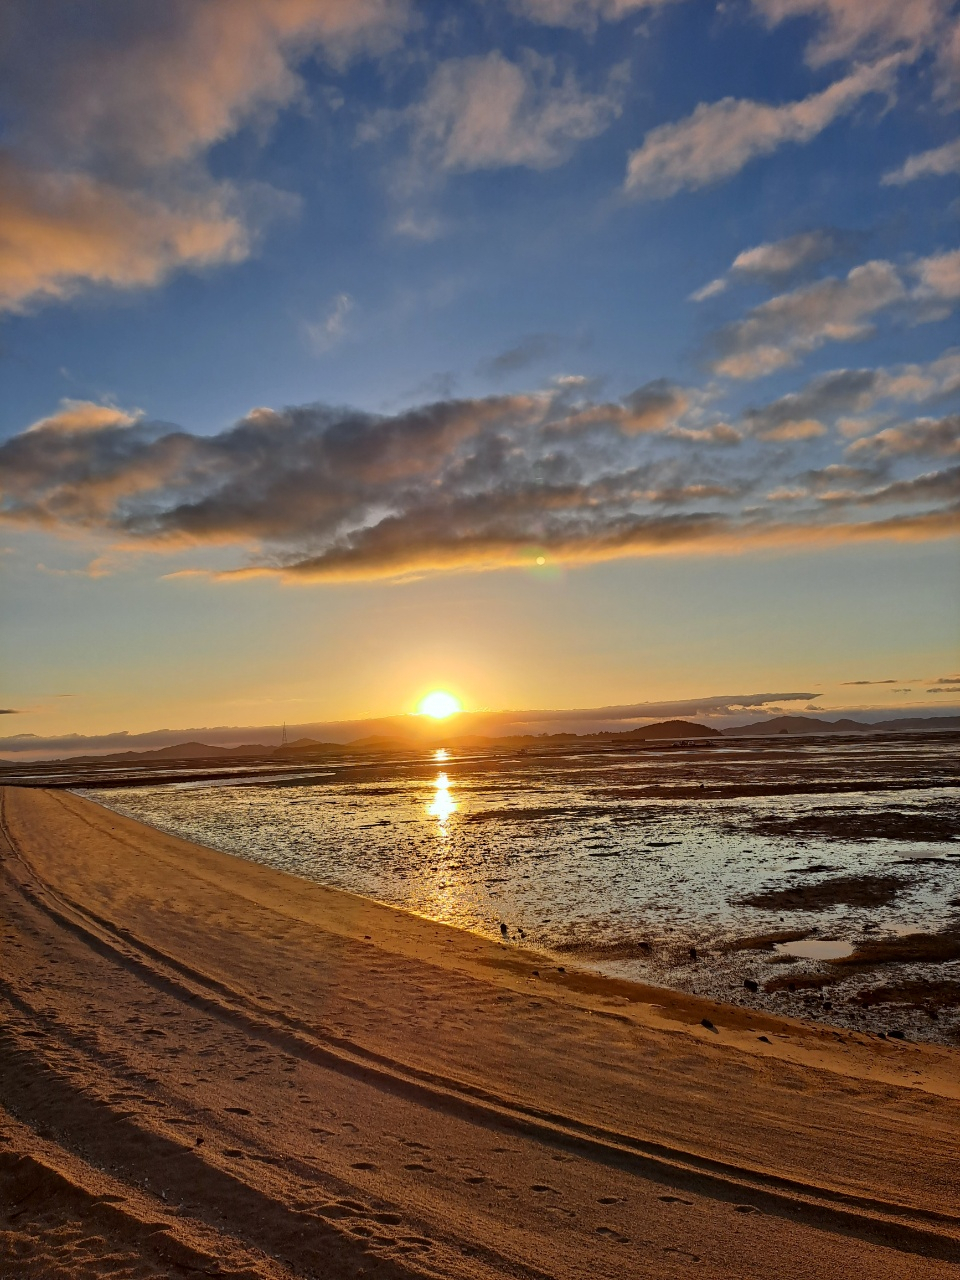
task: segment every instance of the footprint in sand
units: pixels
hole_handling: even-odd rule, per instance
[[[361,1161],[352,1163],[351,1168],[358,1170],[369,1171],[376,1171],[379,1167],[375,1164],[368,1161]]]
[[[693,1204],[693,1202],[677,1196],[669,1195],[661,1195],[658,1199],[665,1203],[678,1203],[688,1205],[688,1206]]]
[[[430,1167],[422,1163],[417,1163],[415,1162],[406,1164],[402,1167],[407,1170],[412,1171],[435,1172]]]
[[[556,1189],[544,1184],[533,1184],[530,1189],[538,1193],[546,1193],[559,1194]]]
[[[610,1205],[624,1202],[622,1197],[607,1196],[598,1198],[597,1203],[604,1205]]]
[[[248,1116],[252,1114],[249,1109],[242,1107],[225,1107],[224,1111],[228,1113],[245,1116]]]
[[[596,1234],[621,1244],[629,1243],[629,1238],[624,1236],[614,1229],[606,1226],[598,1226],[595,1230]]]

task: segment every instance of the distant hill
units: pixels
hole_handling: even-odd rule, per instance
[[[316,740],[304,737],[276,748],[269,749],[270,754],[276,757],[296,756],[307,754],[338,754],[350,749],[342,744]]]
[[[274,748],[260,744],[251,744],[234,747],[224,747],[196,742],[187,742],[153,750],[139,751],[130,751],[100,755],[87,755],[64,758],[72,762],[135,762],[168,761],[182,759],[217,759],[227,757],[237,758],[270,755]]]
[[[759,736],[904,732],[927,732],[939,730],[960,730],[960,716],[903,717],[870,723],[849,718],[831,720],[810,716],[781,716],[721,730],[695,722],[677,719],[663,721],[623,732],[610,731],[580,735],[569,732],[491,737],[476,734],[444,736],[439,725],[434,741],[411,741],[385,735],[371,735],[343,743],[301,738],[282,746],[255,744],[226,747],[190,741],[151,750],[122,752],[100,755],[87,754],[42,761],[44,765],[126,763],[131,765],[191,761],[255,758],[279,760],[305,759],[317,755],[337,756],[353,752],[390,752],[431,749],[441,745],[461,750],[518,749],[556,747],[578,743],[611,744],[661,740]],[[0,768],[18,767],[22,762],[0,758]]]
[[[960,716],[916,717],[883,720],[872,723],[846,718],[831,721],[815,717],[793,716],[782,716],[725,729],[725,736],[760,736],[847,733],[904,732],[913,731],[950,730],[960,729]]]
[[[656,739],[706,737],[722,737],[720,730],[694,722],[672,719],[620,733],[604,734],[603,736],[618,740],[629,739]]]

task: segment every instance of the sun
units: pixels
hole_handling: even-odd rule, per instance
[[[426,695],[420,702],[418,706],[418,713],[437,719],[444,719],[461,711],[462,707],[460,701],[454,695],[442,690],[435,690]]]

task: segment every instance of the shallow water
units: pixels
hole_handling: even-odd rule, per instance
[[[840,972],[828,964],[866,939],[956,928],[960,921],[960,807],[954,735],[888,739],[828,740],[618,753],[603,750],[357,760],[262,778],[83,791],[102,804],[184,837],[302,877],[363,894],[498,939],[505,924],[509,940],[606,972],[786,1012],[947,1040],[957,1033],[958,1010],[941,1007],[936,1020],[921,1007],[858,1006],[858,992],[901,978],[960,979],[960,961]]]

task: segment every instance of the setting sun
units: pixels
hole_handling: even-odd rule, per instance
[[[453,695],[448,692],[440,690],[435,690],[425,696],[418,705],[418,713],[437,719],[443,719],[461,711],[462,707],[460,701]]]

